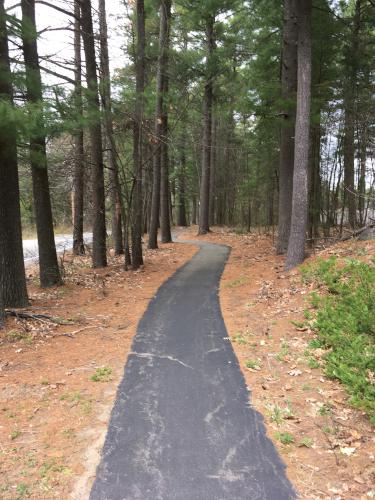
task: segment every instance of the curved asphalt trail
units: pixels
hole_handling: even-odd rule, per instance
[[[159,289],[139,324],[112,413],[101,461],[90,496],[91,500],[279,500],[297,498],[293,488],[285,474],[285,468],[272,443],[266,436],[262,416],[249,406],[249,395],[223,321],[218,298],[219,283],[229,252],[226,246],[191,242],[200,246],[200,251]]]

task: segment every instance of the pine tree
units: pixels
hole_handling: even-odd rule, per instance
[[[103,157],[102,136],[100,114],[100,108],[96,67],[95,45],[93,29],[91,0],[82,0],[81,5],[81,12],[82,32],[86,62],[86,77],[88,90],[87,95],[87,99],[89,110],[89,129],[91,152],[91,175],[92,193],[93,245],[92,263],[94,268],[104,267],[107,265],[106,250],[106,231],[105,208],[104,172]]]
[[[312,9],[311,0],[300,0],[298,7],[298,47],[297,102],[295,142],[294,164],[293,193],[291,227],[286,262],[286,269],[290,269],[303,262],[305,255],[305,249],[308,208],[308,170],[309,148],[310,115],[311,95],[311,13]]]
[[[3,318],[4,307],[24,307],[28,305],[22,244],[20,205],[17,152],[17,132],[15,122],[13,104],[12,77],[10,67],[6,18],[4,6],[4,0],[0,0],[0,325]]]
[[[33,129],[31,133],[29,146],[31,170],[32,174],[33,192],[38,241],[40,278],[41,287],[47,287],[60,284],[61,280],[57,257],[55,244],[47,162],[45,127],[43,115],[43,96],[37,44],[37,34],[35,20],[35,0],[21,0],[22,16],[22,40],[26,74],[27,100],[30,106],[30,117],[34,120]]]

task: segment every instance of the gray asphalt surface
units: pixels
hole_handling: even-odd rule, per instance
[[[249,395],[223,321],[218,298],[219,281],[229,253],[228,247],[200,243],[200,252],[161,287],[140,322],[112,413],[101,461],[90,496],[91,500],[246,500],[268,499],[280,500],[296,498],[295,493],[285,474],[285,467],[272,443],[266,436],[262,418],[249,404]]]

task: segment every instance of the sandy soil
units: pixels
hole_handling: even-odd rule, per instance
[[[251,402],[264,416],[269,436],[275,443],[287,467],[287,474],[303,499],[362,500],[375,497],[375,440],[373,429],[364,414],[348,406],[346,393],[337,381],[328,380],[318,366],[323,350],[307,351],[309,342],[314,338],[314,333],[303,328],[298,329],[291,322],[303,319],[302,311],[308,307],[307,296],[311,290],[302,284],[298,270],[287,274],[283,269],[283,257],[276,256],[271,236],[255,234],[239,235],[224,229],[216,228],[206,236],[196,237],[197,229],[193,226],[182,236],[186,239],[197,239],[226,244],[233,248],[222,279],[220,297],[224,319],[235,351],[251,393]],[[353,256],[369,260],[375,252],[375,243],[351,241],[334,246],[318,253],[324,255]],[[280,439],[287,432],[295,441],[290,444],[281,444]]]
[[[35,269],[28,269],[29,291],[32,302],[29,312],[46,314],[70,324],[56,325],[49,322],[8,320],[6,330],[0,333],[0,496],[3,500],[28,498],[37,499],[65,498],[87,499],[89,488],[94,476],[116,391],[138,322],[158,287],[196,252],[196,247],[184,244],[163,245],[159,251],[145,251],[145,267],[136,272],[124,272],[121,258],[111,258],[109,267],[103,270],[91,270],[89,258],[64,257],[65,284],[61,287],[45,291],[37,287]]]

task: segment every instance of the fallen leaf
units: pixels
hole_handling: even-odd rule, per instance
[[[340,452],[345,455],[350,456],[354,454],[356,450],[356,448],[352,447],[340,447]]]
[[[287,373],[291,376],[300,376],[302,373],[302,371],[298,369],[293,369]]]

